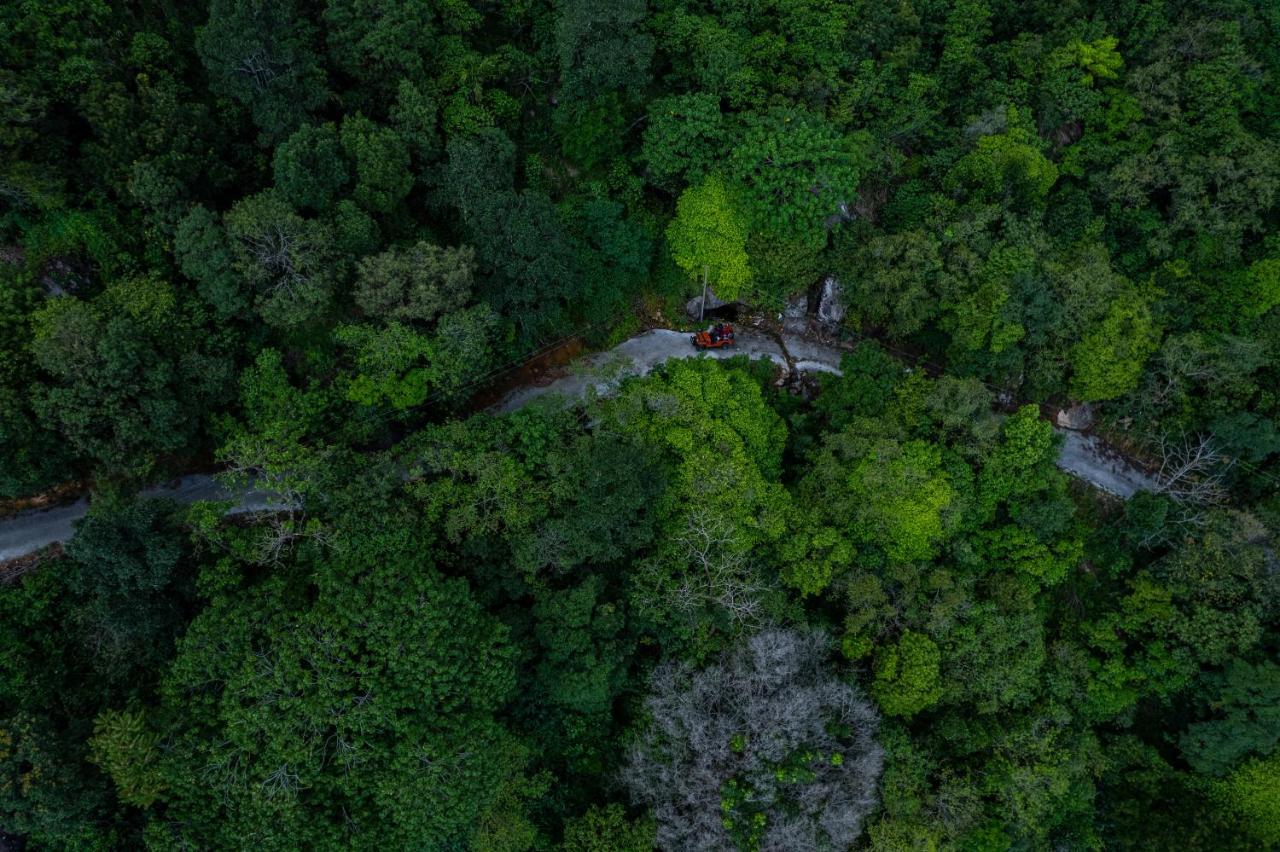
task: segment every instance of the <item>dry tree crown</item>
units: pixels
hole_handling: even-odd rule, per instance
[[[838,677],[831,664],[830,642],[824,631],[771,628],[750,637],[708,668],[695,669],[685,663],[664,663],[654,673],[646,706],[650,721],[629,752],[622,779],[635,802],[651,808],[657,823],[656,843],[661,849],[682,850],[751,848],[792,852],[849,848],[861,833],[864,820],[877,806],[877,784],[883,768],[884,752],[875,737],[879,719],[871,703],[856,686]]]

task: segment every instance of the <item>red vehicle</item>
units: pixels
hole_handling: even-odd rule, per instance
[[[700,331],[690,337],[692,342],[696,349],[718,349],[733,346],[734,342],[734,327],[730,324],[717,324],[704,331]]]

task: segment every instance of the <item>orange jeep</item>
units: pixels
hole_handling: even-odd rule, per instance
[[[715,349],[729,347],[734,344],[734,327],[730,324],[716,324],[704,331],[700,331],[690,337],[692,342],[696,349]]]

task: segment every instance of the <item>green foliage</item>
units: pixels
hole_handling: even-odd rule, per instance
[[[1047,489],[1061,480],[1053,465],[1055,437],[1049,424],[1039,418],[1039,412],[1035,406],[1027,405],[1022,407],[1003,424],[1000,441],[986,461],[978,481],[980,504],[985,512],[992,513],[1000,502],[1012,502],[1015,498]]]
[[[56,434],[42,428],[31,409],[30,403],[15,391],[0,388],[0,496],[16,496],[37,491],[66,477],[70,461],[66,447],[59,440]]]
[[[212,86],[248,105],[265,141],[278,142],[304,120],[308,112],[319,107],[326,98],[326,74],[315,49],[316,29],[292,2],[277,3],[260,0],[215,0],[210,6],[208,23],[197,32],[196,47],[210,75]]]
[[[941,457],[937,449],[921,442],[910,442],[904,445],[883,442],[875,444],[849,474],[847,500],[862,507],[854,512],[853,529],[858,537],[881,546],[890,558],[905,561],[927,558],[932,554],[934,544],[943,535],[946,513],[955,498],[954,491],[946,475],[940,470]]]
[[[494,339],[498,326],[498,317],[489,306],[482,304],[448,314],[442,317],[431,340],[429,376],[432,384],[445,399],[456,400],[464,398],[469,390],[474,391],[478,386],[479,380],[490,372],[496,348]]]
[[[863,322],[885,326],[896,334],[910,334],[920,330],[936,313],[937,307],[930,295],[930,286],[942,269],[940,246],[934,238],[922,232],[910,231],[891,235],[877,235],[866,241],[852,231],[837,237],[835,249],[838,273],[849,281],[851,309],[850,321],[856,324]]]
[[[586,101],[575,101],[560,107],[556,115],[557,127],[562,140],[562,148],[567,158],[585,169],[593,169],[616,158],[621,153],[624,140],[623,111],[618,97],[614,92]]]
[[[1073,349],[1071,355],[1073,370],[1071,393],[1084,401],[1096,401],[1116,398],[1134,389],[1138,383],[1147,359],[1159,346],[1159,333],[1146,305],[1133,297],[1113,303],[1099,327],[1079,342]]]
[[[714,642],[719,633],[738,631],[774,606],[768,582],[750,556],[757,549],[777,540],[784,534],[791,496],[776,480],[785,439],[785,425],[764,401],[759,385],[742,370],[724,370],[708,361],[677,361],[657,380],[635,385],[605,408],[607,419],[619,432],[653,449],[665,463],[667,486],[655,508],[660,531],[661,550],[635,576],[633,598],[639,613],[683,642]]]
[[[949,474],[943,469],[940,448],[921,441],[900,442],[889,439],[869,439],[851,428],[840,433],[827,435],[801,490],[808,505],[822,505],[828,523],[841,530],[854,541],[876,546],[891,560],[908,561],[928,559],[952,522],[950,510],[957,496]]]
[[[831,846],[880,849],[1254,849],[1274,843],[1277,466],[1280,461],[1279,23],[1271,3],[818,3],[807,0],[565,0],[507,3],[347,0],[173,4],[20,1],[0,5],[0,489],[0,515],[56,500],[92,482],[92,510],[59,555],[5,566],[0,591],[0,824],[32,849],[243,848],[602,849],[823,846],[794,821],[814,802],[814,784],[861,759],[811,742],[850,734],[820,714],[809,733],[788,728],[812,692],[764,688],[780,669],[766,665],[728,709],[765,722],[706,731],[686,753],[716,754],[710,781],[680,772],[626,803],[614,802],[623,755],[679,736],[639,694],[649,672],[705,672],[719,653],[780,630],[837,629],[849,673],[823,651],[795,682],[839,691],[863,676],[886,714],[881,784],[823,812],[850,833]],[[744,301],[747,326],[830,276],[843,287],[844,322],[830,336],[862,340],[834,374],[776,386],[771,362],[673,361],[584,406],[456,417],[562,369],[561,355],[667,325],[706,271],[718,296]],[[1121,508],[1055,469],[1056,437],[1041,412],[1070,398],[1096,402],[1098,436],[1157,466],[1163,449],[1203,437],[1222,461],[1183,480],[1222,488],[1135,495]],[[217,464],[265,510],[225,517],[225,502],[175,508],[129,495],[168,476]],[[779,696],[777,713],[749,716],[764,695]],[[697,780],[697,801],[668,795]]]
[[[748,254],[751,259],[753,278],[751,289],[751,302],[774,308],[781,308],[789,296],[806,291],[810,285],[819,280],[824,268],[818,251],[803,242],[780,240],[766,233],[755,233],[748,244]]]
[[[335,341],[352,350],[356,373],[347,391],[347,399],[368,406],[376,406],[384,401],[396,410],[421,405],[428,393],[428,373],[419,363],[430,349],[427,337],[393,321],[381,329],[365,325],[346,325],[334,330]]]
[[[709,175],[729,139],[718,97],[705,93],[689,93],[652,101],[643,139],[643,156],[654,182],[665,188],[674,189],[680,184],[698,185]]]
[[[68,588],[85,601],[76,615],[85,634],[93,636],[100,665],[143,670],[170,656],[172,639],[181,628],[190,579],[182,564],[188,555],[187,541],[173,519],[173,506],[162,500],[141,500],[116,506],[108,499],[95,502],[92,512],[81,522],[66,550],[74,561],[68,568]]]
[[[249,306],[249,300],[234,271],[234,261],[225,230],[214,214],[202,206],[196,206],[178,224],[174,240],[174,252],[179,268],[186,277],[196,282],[198,292],[219,319],[227,319],[237,315]]]
[[[33,316],[34,336],[31,349],[39,366],[52,378],[35,393],[34,408],[45,426],[61,434],[76,452],[115,474],[146,475],[152,470],[160,454],[178,452],[192,445],[199,434],[199,412],[222,400],[231,374],[216,340],[194,330],[193,317],[185,316],[174,287],[154,276],[118,280],[90,302],[68,297],[50,301]]]
[[[1093,81],[1114,79],[1118,77],[1124,64],[1121,56],[1117,50],[1118,40],[1115,36],[1106,36],[1089,43],[1077,40],[1070,43],[1067,48],[1074,63],[1087,73]]]
[[[1270,662],[1252,665],[1240,660],[1232,660],[1225,671],[1207,676],[1209,718],[1189,725],[1179,740],[1179,746],[1189,763],[1200,772],[1221,776],[1238,763],[1242,756],[1253,753],[1264,756],[1270,753],[1280,739],[1280,703],[1276,700],[1280,692],[1280,668]]]
[[[169,846],[189,838],[220,845],[251,834],[271,845],[303,843],[315,849],[354,845],[461,842],[474,832],[506,780],[520,773],[522,749],[492,716],[515,687],[513,662],[505,631],[475,605],[462,581],[442,579],[407,538],[358,538],[342,543],[333,557],[313,567],[300,566],[221,594],[192,622],[162,689],[164,705],[155,720],[178,747],[163,755],[160,771],[171,829],[155,822],[148,841]],[[311,603],[300,609],[289,590],[298,581],[311,588]],[[277,702],[287,694],[308,695],[307,701]]]
[[[604,807],[594,807],[581,816],[566,824],[562,848],[567,852],[646,852],[653,848],[654,826],[651,819],[644,819],[634,822],[627,820],[623,808],[615,803]]]
[[[696,187],[686,190],[679,199],[676,216],[667,228],[666,235],[673,260],[694,279],[706,275],[722,299],[733,300],[750,280],[752,273],[746,251],[747,230],[734,198],[723,181],[716,177],[709,177]]]
[[[1021,127],[1013,127],[1003,133],[984,136],[978,140],[976,148],[958,161],[946,178],[946,187],[953,191],[967,191],[967,197],[981,201],[1002,201],[1017,205],[1041,204],[1058,178],[1058,168],[1040,152],[1038,141],[1032,133]]]
[[[0,812],[5,814],[7,827],[24,835],[35,843],[56,847],[106,851],[116,846],[120,838],[101,817],[110,806],[109,793],[86,776],[89,770],[78,759],[77,750],[47,719],[20,712],[4,717],[0,724]]]
[[[1254,317],[1261,317],[1275,307],[1280,304],[1280,259],[1268,258],[1257,261],[1250,265],[1247,278],[1249,290],[1244,309],[1247,316]]]
[[[163,783],[158,774],[159,750],[157,733],[147,730],[143,714],[135,711],[108,711],[99,715],[94,724],[94,735],[90,741],[91,759],[110,775],[116,785],[121,801],[142,808],[148,807],[164,793]]]
[[[240,200],[224,217],[235,272],[252,295],[254,307],[266,323],[287,327],[315,320],[326,308],[340,270],[336,269],[330,229],[320,221],[302,218],[277,192],[269,191]]]
[[[475,270],[475,252],[467,247],[441,247],[425,242],[419,242],[407,248],[394,247],[380,254],[372,255],[361,260],[356,269],[355,300],[364,312],[370,316],[408,320],[433,321],[440,315],[461,307],[470,294]]]
[[[340,134],[342,148],[354,165],[355,184],[352,196],[361,206],[372,213],[390,213],[405,198],[413,184],[413,176],[409,168],[409,151],[404,141],[393,129],[380,126],[358,114],[344,119]]]
[[[276,148],[273,159],[274,184],[295,208],[319,211],[327,210],[347,182],[349,174],[336,129],[332,123],[318,126],[304,125]]]
[[[747,114],[743,136],[732,145],[728,168],[733,180],[744,189],[747,206],[754,221],[762,228],[785,238],[801,239],[819,245],[825,244],[824,217],[839,213],[839,205],[853,201],[863,175],[869,170],[871,141],[865,133],[845,134],[817,117],[802,112],[776,111],[763,114]]]
[[[1280,757],[1274,756],[1266,760],[1251,760],[1236,771],[1217,788],[1217,796],[1223,809],[1237,819],[1243,830],[1259,842],[1270,845],[1280,842]]]
[[[941,656],[937,645],[926,636],[908,631],[892,646],[884,648],[877,657],[875,667],[875,678],[870,692],[886,715],[909,717],[935,704],[942,695],[939,670]]]
[[[325,4],[322,10],[325,40],[333,63],[338,70],[357,81],[359,85],[346,87],[345,99],[367,107],[386,104],[402,84],[412,85],[428,74],[431,53],[442,48],[439,42],[443,28],[460,33],[474,27],[478,16],[467,3],[451,4],[439,9],[412,2],[398,2],[383,6],[365,0],[334,0]]]
[[[644,0],[558,0],[557,5],[555,47],[558,56],[563,90],[570,97],[589,97],[611,91],[633,92],[642,89],[649,80],[649,66],[653,50],[653,40],[642,25],[647,12]]]

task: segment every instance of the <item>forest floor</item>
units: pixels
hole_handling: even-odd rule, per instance
[[[583,355],[565,364],[565,358],[577,353],[577,349],[545,359],[536,369],[517,371],[518,385],[509,377],[496,386],[508,390],[486,409],[494,413],[511,412],[542,398],[573,402],[611,393],[628,377],[646,375],[662,363],[676,358],[705,357],[723,359],[741,356],[771,359],[785,374],[826,372],[840,374],[840,360],[847,348],[797,333],[776,330],[769,323],[739,324],[734,348],[699,352],[692,346],[689,333],[659,328],[641,333],[608,350]],[[1138,491],[1155,489],[1157,482],[1142,469],[1094,435],[1057,429],[1064,437],[1058,467],[1112,495],[1126,499]],[[71,540],[77,521],[88,512],[88,498],[83,496],[74,502],[49,508],[31,509],[0,519],[0,564],[20,559],[44,548]],[[169,498],[184,504],[204,500],[235,500],[229,514],[242,514],[276,507],[270,494],[260,491],[232,493],[210,474],[192,474],[144,490],[141,496]]]

